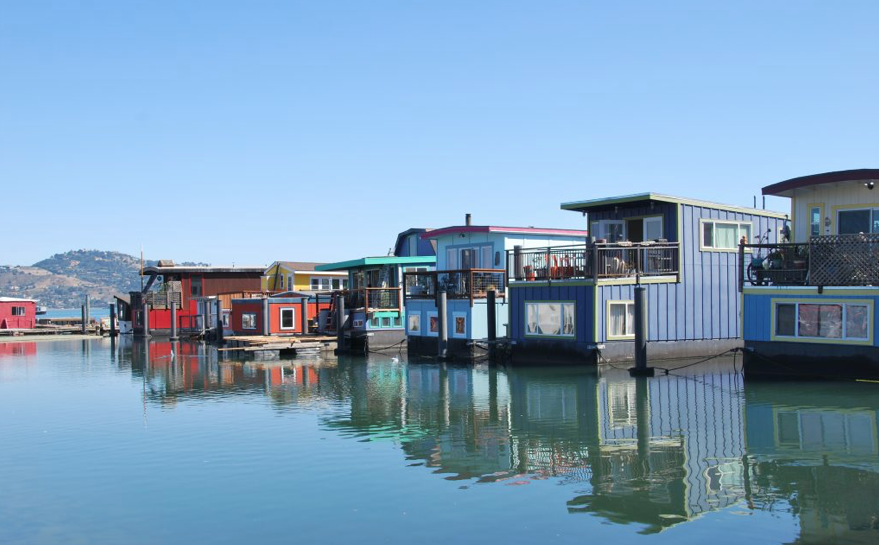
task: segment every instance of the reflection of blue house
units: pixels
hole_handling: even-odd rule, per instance
[[[879,193],[873,190],[879,169],[864,169],[820,174],[791,179],[763,188],[764,195],[788,197],[792,200],[792,242],[786,245],[753,245],[745,248],[743,254],[744,339],[746,348],[745,373],[750,376],[761,375],[791,376],[797,374],[856,378],[879,377],[879,337],[876,333],[879,320]]]
[[[567,203],[561,208],[586,214],[591,236],[589,242],[562,249],[524,249],[508,251],[507,267],[509,278],[510,336],[514,342],[514,360],[546,361],[552,359],[573,362],[595,362],[599,356],[605,360],[632,359],[634,334],[634,285],[639,282],[647,287],[648,355],[655,358],[714,354],[739,345],[741,337],[740,320],[741,303],[737,288],[737,256],[739,241],[760,237],[776,242],[785,218],[779,213],[647,193],[637,195]]]
[[[467,225],[432,230],[421,235],[422,240],[429,242],[437,253],[437,270],[407,274],[405,298],[407,335],[410,350],[436,352],[439,331],[437,297],[439,290],[447,293],[447,317],[450,352],[459,354],[474,340],[482,340],[488,338],[487,309],[487,295],[490,290],[496,291],[497,334],[500,338],[507,334],[506,275],[504,265],[506,253],[517,247],[525,249],[559,247],[583,243],[588,232],[577,230],[483,226]]]

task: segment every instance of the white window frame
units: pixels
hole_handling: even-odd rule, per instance
[[[524,329],[526,337],[576,339],[577,325],[576,302],[572,300],[562,300],[558,301],[525,301],[524,305],[525,313],[524,312],[525,320]],[[560,321],[559,334],[550,334],[539,332],[528,332],[528,318],[529,306],[533,306],[537,312],[537,326],[539,331],[540,323],[539,314],[541,305],[548,305],[551,304],[560,305]],[[573,305],[573,334],[565,334],[565,321],[564,323],[565,311],[564,307],[567,305]]]
[[[855,208],[845,208],[836,210],[836,228],[837,234],[841,234],[839,228],[841,224],[840,217],[840,213],[870,211],[870,216],[869,222],[870,226],[870,230],[864,234],[873,233],[872,229],[875,222],[877,221],[876,216],[879,212],[879,207],[872,205],[864,205],[866,206]],[[860,234],[858,233],[846,233],[849,234]]]
[[[609,242],[618,242],[627,239],[626,221],[621,219],[617,220],[615,219],[611,220],[605,219],[607,220],[597,220],[590,223],[590,232],[589,234],[597,239],[605,239]],[[620,239],[616,241],[609,240],[607,233],[607,225],[616,225],[620,226]]]
[[[605,324],[606,336],[607,340],[632,340],[635,338],[634,329],[634,300],[609,300],[606,304]],[[626,305],[625,314],[627,321],[629,315],[628,310],[630,306],[633,308],[633,318],[631,326],[631,333],[616,334],[611,331],[611,307],[615,305]],[[624,325],[624,330],[627,331],[629,330],[628,320]]]
[[[257,322],[256,318],[257,314],[255,313],[242,313],[241,318],[241,330],[257,330]],[[252,320],[252,326],[249,327],[245,325],[245,318],[249,316]]]
[[[809,217],[809,238],[816,236],[820,236],[822,234],[823,226],[823,207],[819,205],[817,206],[811,206],[808,211]],[[813,213],[817,210],[818,212],[818,219],[817,223],[813,221],[814,217]]]
[[[700,250],[704,252],[706,251],[713,252],[737,252],[741,238],[743,235],[743,226],[748,226],[748,232],[747,239],[749,243],[754,233],[753,222],[747,221],[717,220],[702,218],[699,223],[699,230]],[[737,226],[737,234],[734,247],[728,248],[715,246],[717,239],[715,226],[719,224],[724,225],[733,225]],[[705,224],[712,224],[712,246],[706,246],[705,241]]]
[[[874,309],[872,300],[855,300],[825,299],[818,298],[809,300],[800,300],[777,299],[772,301],[771,325],[772,339],[798,341],[816,342],[833,344],[842,342],[853,343],[872,344],[873,336],[873,315]],[[800,335],[799,312],[800,305],[815,305],[842,306],[841,329],[841,337],[827,337]],[[866,337],[852,337],[848,336],[847,328],[848,306],[859,306],[866,307],[867,311]],[[778,333],[778,305],[795,305],[794,326],[794,335],[783,335]]]
[[[643,240],[648,241],[652,241],[660,238],[664,238],[664,220],[663,216],[651,216],[643,218],[642,223],[642,236]],[[653,223],[658,221],[659,225],[659,230],[660,236],[658,237],[648,239],[647,237],[648,223]]]
[[[319,276],[311,276],[310,283],[311,291],[332,291],[332,281],[335,277]]]
[[[279,328],[282,330],[295,330],[296,326],[296,309],[293,307],[284,307],[279,309]],[[283,325],[284,321],[284,311],[290,311],[292,320],[292,324],[290,327],[286,327]]]
[[[406,314],[406,328],[407,334],[412,335],[423,336],[423,329],[421,326],[421,312],[412,312]],[[416,329],[411,328],[413,321],[416,325]]]

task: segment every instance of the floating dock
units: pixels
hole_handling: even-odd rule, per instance
[[[283,355],[289,355],[296,356],[308,354],[316,354],[326,351],[333,352],[337,346],[337,339],[333,336],[309,336],[286,337],[274,336],[237,336],[225,338],[225,347],[218,349],[222,353],[230,353],[238,355],[248,355],[261,359],[273,359]]]

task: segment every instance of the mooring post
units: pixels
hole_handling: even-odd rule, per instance
[[[443,360],[447,359],[448,355],[448,350],[447,303],[447,293],[444,289],[439,292],[438,303],[438,354],[438,359]]]
[[[635,367],[628,369],[631,376],[654,376],[654,369],[647,366],[647,328],[646,295],[646,288],[638,283],[634,289],[634,315],[635,322],[634,326],[635,338]]]
[[[178,335],[177,312],[177,307],[176,303],[172,301],[170,307],[171,305],[171,322],[170,341],[175,341],[179,339]]]
[[[217,326],[216,339],[218,343],[222,343],[224,334],[223,329],[223,323],[222,302],[219,296],[216,300]]]
[[[110,321],[110,336],[114,337],[118,335],[117,324],[116,305],[112,303],[109,305]]]
[[[142,337],[150,337],[149,328],[149,307],[148,303],[144,302],[142,308],[142,322],[143,330]]]
[[[300,327],[302,335],[306,335],[309,333],[308,328],[308,305],[309,297],[302,296],[301,300],[300,315]]]
[[[90,321],[90,299],[88,294],[86,294],[85,303],[85,316],[84,321],[86,329],[87,329]]]
[[[262,331],[264,336],[270,336],[270,310],[269,299],[264,296],[262,300]]]
[[[513,275],[516,280],[522,280],[524,277],[524,270],[522,258],[522,245],[515,245],[513,251],[514,258],[513,261],[513,269],[514,267]]]
[[[487,315],[488,339],[489,347],[488,352],[490,361],[493,361],[495,356],[495,347],[497,339],[496,300],[496,293],[495,289],[491,288],[487,292]]]
[[[87,334],[87,314],[86,305],[81,305],[81,334]]]
[[[344,334],[345,312],[345,302],[344,297],[340,292],[335,295],[336,299],[336,315],[335,319],[337,336],[337,353],[341,353],[344,352]]]
[[[642,375],[635,377],[636,415],[636,443],[639,463],[634,466],[637,477],[642,477],[650,473],[650,422],[649,399],[649,390],[646,377]]]

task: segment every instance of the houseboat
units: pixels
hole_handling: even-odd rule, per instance
[[[195,333],[214,328],[223,318],[216,313],[216,302],[219,298],[223,312],[231,310],[231,306],[219,295],[238,292],[258,292],[261,287],[261,280],[265,267],[178,266],[169,260],[161,260],[157,266],[144,268],[143,274],[147,279],[143,291],[129,292],[129,300],[133,333],[140,335],[168,335],[171,331],[172,304],[176,306],[177,330],[184,333]]]
[[[341,325],[347,340],[347,346],[338,348],[342,350],[380,349],[403,344],[406,340],[404,319],[405,314],[402,290],[403,274],[408,273],[434,271],[436,264],[436,251],[430,242],[420,238],[429,229],[413,228],[399,234],[390,256],[366,257],[316,266],[315,270],[319,272],[348,271],[348,289],[335,292],[344,303],[344,321]],[[327,334],[337,334],[336,314],[335,299],[332,308],[320,311],[319,332]]]
[[[34,329],[36,326],[36,318],[37,304],[35,300],[23,298],[0,297],[0,329],[8,330],[11,329]]]
[[[585,215],[591,240],[573,246],[556,248],[516,248],[507,251],[509,308],[513,361],[530,362],[589,363],[632,360],[634,353],[634,289],[637,284],[646,288],[648,357],[652,359],[712,355],[741,346],[742,338],[740,323],[741,300],[737,291],[738,241],[755,239],[776,242],[785,225],[785,214],[652,193],[564,203],[560,208]]]
[[[261,288],[263,292],[270,292],[274,293],[287,291],[306,292],[321,292],[346,290],[348,279],[347,271],[316,271],[314,268],[324,263],[306,262],[276,261],[265,270],[262,280]]]
[[[776,244],[749,244],[741,246],[741,285],[744,301],[745,372],[748,377],[774,377],[814,376],[858,379],[879,377],[879,347],[876,329],[879,294],[879,191],[874,190],[879,178],[879,169],[862,169],[825,173],[795,178],[764,187],[763,194],[791,198],[791,240]]]
[[[231,310],[227,319],[224,334],[241,336],[258,335],[272,335],[285,336],[310,333],[315,331],[320,309],[329,310],[332,305],[332,293],[287,291],[273,294],[252,294],[231,299]],[[266,321],[265,316],[270,317]]]
[[[440,326],[439,321],[438,296],[441,291],[446,293],[446,330],[448,334],[447,356],[469,358],[480,353],[474,343],[489,338],[488,310],[490,290],[495,292],[495,334],[497,338],[507,337],[508,312],[505,263],[507,251],[519,248],[529,251],[539,248],[544,251],[548,248],[563,247],[584,243],[588,233],[582,230],[554,229],[527,227],[472,226],[471,216],[467,213],[464,225],[446,227],[420,234],[422,240],[431,242],[437,253],[437,270],[405,273],[405,300],[407,345],[410,352],[436,354]]]

